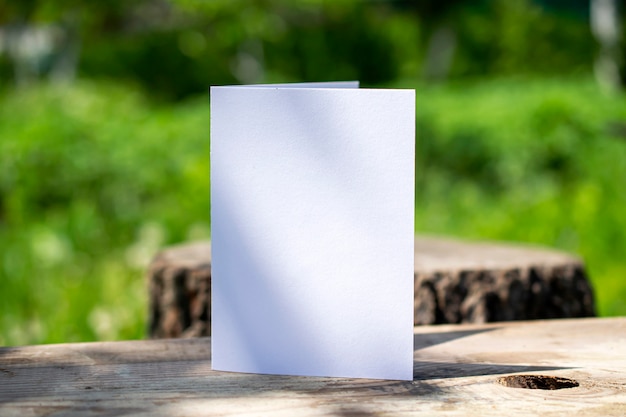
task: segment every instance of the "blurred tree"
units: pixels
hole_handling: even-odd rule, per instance
[[[407,10],[412,12],[419,21],[423,39],[427,39],[426,52],[422,67],[422,76],[428,80],[445,80],[449,75],[452,68],[454,55],[457,48],[458,26],[455,22],[458,16],[466,12],[469,6],[476,7],[484,4],[484,1],[455,0],[445,1],[429,0],[414,2],[400,0],[394,2],[396,8],[402,11]]]
[[[0,76],[14,72],[13,79],[22,84],[45,75],[55,79],[72,79],[75,73],[88,78],[110,78],[140,85],[153,96],[176,100],[195,94],[204,94],[211,84],[344,79],[359,79],[368,85],[386,83],[398,78],[424,78],[430,81],[501,74],[539,73],[560,74],[591,70],[596,46],[589,32],[589,0],[453,0],[444,2],[433,0],[414,1],[404,0],[309,0],[305,2],[294,0],[115,0],[95,3],[82,0],[27,0],[16,2],[0,1]],[[607,40],[601,50],[599,62],[613,62],[623,46],[615,47],[615,41]],[[608,33],[608,22],[599,26],[595,33]],[[598,4],[614,4],[615,0],[592,0]],[[598,64],[603,68],[612,68],[607,64]]]
[[[75,76],[79,60],[80,43],[89,43],[92,39],[104,36],[122,29],[128,16],[141,4],[146,4],[150,0],[113,0],[105,2],[90,2],[82,0],[22,0],[18,2],[4,1],[0,2],[0,53],[5,52],[8,57],[8,63],[13,68],[15,83],[22,86],[46,75],[55,80],[71,80]]]
[[[600,50],[596,58],[594,68],[596,77],[601,85],[610,90],[618,91],[622,89],[624,82],[623,76],[625,69],[624,48],[622,28],[622,21],[617,0],[591,0],[591,26],[592,32],[600,45]]]

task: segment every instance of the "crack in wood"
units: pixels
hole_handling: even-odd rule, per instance
[[[507,387],[516,388],[532,389],[553,390],[568,388],[578,387],[579,383],[575,380],[561,377],[557,377],[540,375],[512,375],[498,378],[497,382],[502,385]]]

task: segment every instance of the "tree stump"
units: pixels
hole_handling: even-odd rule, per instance
[[[415,237],[415,268],[414,321],[415,325],[453,323],[478,323],[515,320],[586,317],[595,315],[594,297],[583,263],[579,258],[563,252],[545,248],[515,244],[476,242],[430,237]],[[147,275],[149,286],[149,337],[154,338],[177,337],[196,337],[210,335],[211,271],[210,242],[196,242],[166,248],[158,254],[151,263]]]

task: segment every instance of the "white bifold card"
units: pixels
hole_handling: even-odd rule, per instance
[[[413,374],[415,90],[379,89],[360,89],[357,82],[210,87],[211,112],[212,364],[214,370],[270,374],[412,380]]]

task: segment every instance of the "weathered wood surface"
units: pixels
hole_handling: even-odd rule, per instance
[[[420,236],[415,238],[415,280],[414,321],[415,325],[450,323],[478,323],[499,321],[582,317],[595,316],[594,298],[582,261],[575,256],[550,249],[515,244],[474,242]],[[148,272],[150,308],[149,333],[152,337],[183,337],[206,336],[210,334],[210,293],[211,263],[209,242],[198,242],[168,248],[159,253],[152,262]]]
[[[191,416],[379,416],[422,415],[461,416],[563,416],[626,416],[626,318],[576,319],[484,324],[425,326],[415,328],[414,380],[408,382],[355,379],[298,377],[243,374],[211,371],[210,340],[206,338],[30,346],[0,349],[0,416]],[[539,375],[577,381],[578,387],[551,390],[510,388],[499,383],[499,379],[508,375]]]

